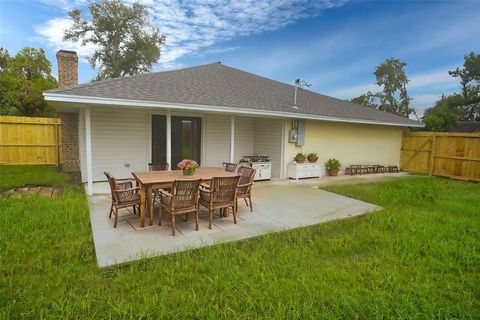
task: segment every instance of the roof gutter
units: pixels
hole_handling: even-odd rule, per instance
[[[384,121],[338,117],[327,116],[307,114],[279,111],[259,110],[259,109],[217,106],[194,104],[185,104],[136,100],[96,97],[72,95],[44,92],[45,100],[53,102],[82,103],[80,104],[110,105],[123,106],[138,108],[160,108],[178,110],[217,112],[232,113],[250,115],[269,116],[273,117],[292,118],[318,120],[336,122],[382,125],[405,127],[424,127],[424,124],[420,122],[416,123],[400,123]]]

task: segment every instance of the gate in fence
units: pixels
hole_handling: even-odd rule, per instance
[[[401,154],[401,169],[405,171],[424,173],[464,180],[480,181],[480,133],[455,133],[415,132],[413,133],[405,133],[403,136]]]

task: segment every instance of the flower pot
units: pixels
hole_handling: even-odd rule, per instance
[[[337,176],[339,171],[339,169],[333,169],[328,171],[329,176]]]
[[[304,163],[306,159],[305,156],[299,157],[300,156],[296,156],[295,159],[296,162],[299,163]]]
[[[182,169],[183,173],[183,175],[188,176],[190,176],[194,174],[195,173],[195,169],[197,168],[184,168],[186,169]]]
[[[307,158],[309,163],[316,163],[318,159],[318,156],[313,157],[309,156]]]

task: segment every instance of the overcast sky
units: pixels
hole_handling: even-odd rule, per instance
[[[374,83],[373,69],[387,57],[396,57],[407,63],[406,69],[410,82],[407,88],[413,99],[412,104],[421,114],[424,108],[432,105],[442,93],[448,94],[459,90],[459,80],[449,76],[447,71],[463,64],[463,56],[471,51],[480,52],[480,1],[296,1],[275,0],[265,1],[238,1],[208,0],[186,1],[142,0],[146,7],[150,10],[153,22],[159,26],[167,38],[167,43],[163,50],[161,59],[153,70],[158,71],[208,63],[216,61],[283,82],[292,83],[298,77],[312,84],[311,90],[341,98],[349,99],[366,92],[379,90]],[[0,0],[0,45],[13,53],[26,46],[44,48],[56,71],[55,53],[59,48],[76,50],[81,58],[79,77],[80,82],[89,82],[97,72],[91,69],[85,59],[94,49],[62,41],[63,31],[69,24],[67,11],[73,8],[85,9],[89,1],[81,0]]]

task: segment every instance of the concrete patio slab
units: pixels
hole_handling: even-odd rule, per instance
[[[113,218],[109,220],[110,199],[108,195],[96,195],[89,197],[90,214],[96,254],[99,266],[104,267],[136,260],[146,257],[151,257],[226,242],[250,238],[274,231],[278,231],[316,224],[332,220],[351,217],[382,209],[378,206],[325,191],[318,188],[321,184],[317,179],[298,181],[279,181],[259,182],[254,185],[254,212],[250,211],[243,201],[239,202],[238,222],[234,225],[232,216],[221,218],[217,215],[213,219],[212,231],[208,229],[208,212],[201,210],[199,231],[195,230],[194,218],[190,216],[189,221],[185,222],[181,217],[177,217],[176,224],[176,236],[171,236],[171,229],[170,218],[165,215],[162,221],[162,226],[158,226],[158,211],[155,209],[155,222],[153,226],[139,227],[139,217],[130,210],[121,210],[117,228],[113,229]]]

